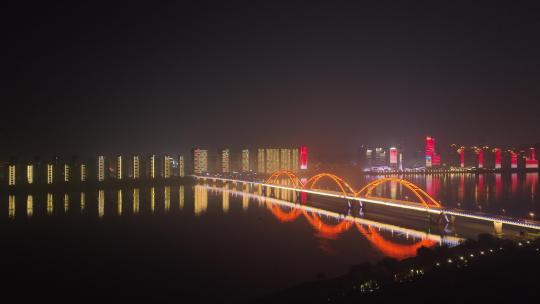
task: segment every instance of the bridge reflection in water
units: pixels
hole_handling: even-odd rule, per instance
[[[437,245],[456,246],[465,239],[453,236],[443,236],[432,234],[426,232],[358,217],[343,214],[307,205],[304,199],[293,190],[282,189],[275,192],[276,199],[268,193],[264,194],[261,187],[251,187],[243,184],[242,190],[230,189],[230,184],[225,184],[220,187],[207,185],[195,185],[195,195],[199,196],[208,190],[215,195],[221,194],[225,203],[229,195],[241,196],[243,201],[253,201],[265,207],[282,223],[293,222],[303,217],[315,231],[317,237],[330,240],[336,239],[342,234],[350,230],[354,227],[357,232],[366,239],[377,249],[386,256],[398,259],[402,259],[415,256],[418,248],[423,247],[431,247]],[[393,237],[403,236],[402,242],[387,239],[382,235],[386,232],[391,233]],[[294,200],[299,196],[301,202],[294,203],[289,200]]]

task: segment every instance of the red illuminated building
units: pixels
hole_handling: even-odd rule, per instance
[[[493,149],[493,150],[495,161],[495,167],[496,169],[500,169],[502,166],[502,160],[501,149],[497,148]]]
[[[511,156],[511,167],[512,169],[516,169],[518,166],[518,164],[517,153],[513,151],[509,150],[509,152]]]
[[[307,148],[305,145],[304,145],[303,144],[300,148],[300,169],[305,170],[308,168]]]
[[[475,152],[477,155],[478,164],[478,168],[483,168],[484,166],[484,157],[483,150],[481,148],[477,148],[476,147]]]
[[[426,138],[425,147],[425,151],[426,167],[431,167],[440,166],[440,155],[436,153],[435,148],[435,138],[428,136]]]
[[[534,148],[530,148],[529,150],[530,156],[525,158],[525,165],[527,169],[538,168],[538,161],[539,160],[535,159],[535,150]]]

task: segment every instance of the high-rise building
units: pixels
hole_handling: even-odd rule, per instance
[[[250,171],[249,154],[249,150],[247,149],[243,149],[241,153],[241,166],[242,172],[246,172]]]
[[[292,158],[291,162],[292,170],[293,172],[297,172],[300,168],[300,150],[302,150],[298,148],[294,148],[293,150],[292,148]]]
[[[180,177],[184,177],[185,175],[185,164],[184,157],[181,155],[179,155],[178,158],[178,176]]]
[[[132,178],[135,179],[139,179],[140,177],[140,160],[138,155],[133,155],[132,160]]]
[[[398,169],[399,171],[403,171],[403,153],[399,153],[398,165]]]
[[[303,144],[300,148],[300,169],[305,170],[308,168],[308,154],[307,147],[304,145]]]
[[[101,182],[105,180],[105,157],[101,155],[99,156],[98,157],[98,176],[98,181]]]
[[[289,170],[289,172],[292,168],[291,149],[279,149],[280,153],[280,157],[279,162],[280,160],[279,169],[282,170]]]
[[[525,167],[528,169],[537,169],[538,167],[538,161],[535,156],[535,149],[531,147],[529,150],[529,157],[526,157],[525,162]]]
[[[86,182],[87,180],[87,168],[86,164],[82,163],[80,165],[80,181],[82,182]]]
[[[172,161],[173,159],[169,156],[165,155],[163,159],[164,163],[163,164],[163,178],[167,179],[172,177]]]
[[[257,172],[260,173],[265,173],[266,166],[265,163],[265,149],[258,149],[257,154]]]
[[[219,156],[220,172],[223,173],[230,173],[230,150],[228,149],[223,149],[219,150]]]
[[[371,149],[366,149],[365,153],[365,157],[366,161],[365,166],[366,169],[371,169],[373,166],[373,157],[374,159],[373,150]]]
[[[500,169],[502,166],[502,152],[500,148],[495,148],[494,150],[493,148],[494,158],[494,165],[496,169]]]
[[[15,186],[16,184],[16,165],[14,164],[10,164],[8,167],[8,185],[11,186]]]
[[[155,179],[156,177],[156,155],[151,155],[149,158],[149,172],[148,177],[151,179]]]
[[[440,166],[441,161],[440,160],[440,155],[436,152],[435,145],[435,138],[431,137],[432,136],[427,136],[425,142],[425,154],[426,166],[427,168]]]
[[[116,179],[118,180],[122,180],[123,176],[123,164],[122,157],[121,155],[117,155],[116,158]]]
[[[47,184],[53,184],[54,180],[54,165],[52,163],[48,163],[47,166]]]
[[[192,149],[192,157],[193,173],[195,174],[199,174],[206,173],[208,170],[208,151],[206,150],[201,149],[197,148],[193,148],[195,149]]]
[[[398,152],[397,148],[393,147],[392,146],[389,150],[389,163],[391,168],[394,169],[398,169]]]
[[[63,179],[65,183],[66,181],[66,183],[70,181],[70,168],[69,164],[65,163],[64,166],[63,175]]]
[[[280,168],[280,149],[266,149],[265,153],[266,155],[266,173],[272,173],[279,170]]]
[[[27,183],[29,184],[33,184],[34,182],[34,165],[32,164],[27,164],[26,171],[26,175]]]
[[[373,165],[375,167],[384,167],[387,165],[386,158],[386,151],[382,148],[376,148],[375,151],[375,157]]]

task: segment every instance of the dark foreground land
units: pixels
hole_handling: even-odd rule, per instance
[[[533,302],[538,301],[540,294],[540,240],[516,242],[494,238],[490,235],[480,235],[478,241],[468,241],[454,248],[441,247],[434,249],[420,248],[416,257],[400,261],[385,259],[374,265],[366,264],[351,267],[349,273],[338,278],[324,279],[294,287],[284,291],[258,299],[255,303],[412,303],[471,303],[499,303],[503,301],[513,303],[523,300]]]

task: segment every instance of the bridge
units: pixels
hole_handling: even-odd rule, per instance
[[[356,190],[342,178],[332,173],[320,173],[308,178],[303,182],[293,171],[281,170],[273,173],[265,181],[253,181],[213,176],[191,175],[198,180],[209,180],[244,184],[262,187],[268,189],[282,189],[345,200],[351,208],[352,202],[357,202],[361,206],[368,204],[378,205],[400,209],[405,209],[437,216],[437,218],[448,222],[453,218],[464,218],[492,223],[496,233],[502,233],[503,225],[540,231],[540,222],[525,219],[521,219],[462,210],[446,208],[439,202],[418,186],[406,180],[393,177],[387,177],[375,180]],[[374,196],[373,192],[377,187],[389,183],[397,183],[402,185],[413,193],[417,201],[400,200]],[[328,180],[337,186],[338,191],[326,190],[316,188],[322,180]]]
[[[437,244],[452,247],[461,243],[464,239],[459,237],[448,235],[443,236],[408,228],[353,216],[338,213],[311,206],[301,204],[297,204],[287,201],[255,194],[244,191],[226,189],[227,193],[237,196],[247,197],[251,200],[266,204],[269,211],[281,222],[289,222],[294,221],[303,216],[306,220],[321,237],[329,239],[335,239],[339,235],[349,230],[354,227],[362,235],[376,248],[386,256],[392,257],[400,260],[410,257],[415,256],[418,248],[423,247],[431,247]],[[388,232],[394,235],[400,235],[414,242],[411,244],[397,243],[387,239],[383,236],[382,232]],[[214,192],[222,192],[225,190],[221,187],[199,185],[195,187],[202,187]],[[324,222],[331,220],[338,223],[333,225]]]

